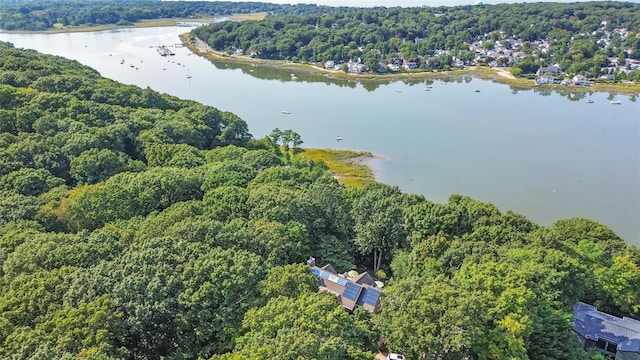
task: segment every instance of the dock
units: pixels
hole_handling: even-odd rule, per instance
[[[162,56],[171,56],[175,55],[175,53],[165,45],[159,45],[157,48],[158,53]]]

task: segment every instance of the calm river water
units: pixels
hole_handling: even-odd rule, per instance
[[[159,56],[154,46],[180,43],[177,36],[189,28],[170,27],[118,30],[88,33],[46,34],[0,34],[0,40],[13,42],[16,47],[28,48],[77,60],[98,70],[103,76],[211,105],[237,114],[246,121],[255,137],[265,136],[275,128],[294,130],[301,135],[306,147],[360,149],[379,154],[384,158],[372,162],[379,180],[399,187],[405,192],[423,194],[432,201],[445,203],[451,194],[458,193],[495,204],[503,211],[510,210],[524,215],[543,226],[561,218],[578,217],[591,218],[609,226],[629,243],[640,245],[640,105],[634,97],[604,93],[562,94],[531,89],[513,89],[508,86],[470,78],[381,82],[332,81],[322,76],[295,71],[296,79],[291,78],[292,71],[247,65],[213,64],[189,52],[187,48],[174,48],[175,55],[169,59]],[[611,105],[611,99],[621,100],[621,105]]]

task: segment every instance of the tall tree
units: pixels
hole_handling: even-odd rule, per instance
[[[375,273],[381,266],[383,258],[389,257],[391,251],[401,246],[405,238],[404,223],[402,212],[403,207],[402,194],[398,188],[379,183],[368,185],[360,192],[356,194],[353,200],[351,213],[355,223],[354,227],[355,237],[354,242],[359,252],[364,255],[373,255],[372,269]]]

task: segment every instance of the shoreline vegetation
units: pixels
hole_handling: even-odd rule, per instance
[[[376,182],[374,171],[370,163],[370,160],[383,158],[380,156],[367,151],[349,150],[327,149],[306,148],[299,149],[298,155],[307,160],[317,164],[322,163],[326,169],[333,173],[334,178],[341,184],[348,186],[362,187],[370,183]]]
[[[213,49],[203,41],[197,38],[192,39],[190,33],[180,34],[181,42],[194,53],[205,58],[210,61],[257,64],[285,69],[300,70],[321,74],[334,79],[354,79],[370,81],[383,81],[409,79],[439,79],[466,75],[484,80],[488,80],[518,88],[527,89],[537,88],[554,90],[560,92],[609,92],[633,95],[640,95],[640,84],[608,84],[598,83],[586,86],[564,85],[553,84],[537,85],[535,80],[514,77],[507,68],[485,67],[473,66],[445,71],[435,71],[429,72],[419,71],[406,73],[384,74],[351,74],[338,70],[327,69],[318,65],[306,63],[295,63],[283,60],[271,60],[254,58],[244,55],[231,55]]]
[[[39,31],[28,31],[20,30],[6,31],[2,30],[1,32],[13,34],[51,34],[77,32],[92,32],[119,29],[157,27],[181,26],[179,24],[199,23],[206,24],[211,23],[214,19],[207,17],[202,18],[167,18],[143,20],[131,23],[125,25],[121,24],[110,24],[91,26],[69,26],[65,27],[61,26],[56,28]],[[265,18],[267,12],[259,12],[261,13],[239,14],[228,16],[229,19],[237,21],[250,20],[260,20]]]
[[[436,71],[428,72],[420,71],[405,73],[383,74],[350,74],[337,70],[330,70],[316,64],[302,63],[294,63],[290,61],[259,59],[244,55],[229,54],[214,50],[202,41],[196,40],[195,44],[191,42],[189,32],[180,36],[182,43],[194,53],[211,61],[225,61],[237,63],[248,63],[287,69],[303,70],[324,75],[334,79],[356,79],[370,81],[384,81],[421,78],[436,79],[468,75],[479,79],[493,81],[518,88],[527,89],[536,88],[554,90],[560,92],[608,92],[632,95],[640,95],[640,84],[601,83],[597,83],[586,86],[572,86],[554,84],[538,85],[531,79],[519,78],[512,75],[508,68],[484,67],[471,66],[461,69],[454,69],[446,71]],[[214,19],[208,18],[172,18],[145,20],[125,25],[109,25],[70,27],[66,27],[41,31],[4,31],[2,32],[22,34],[35,33],[51,34],[71,32],[89,32],[131,28],[180,26],[179,23],[211,23]],[[266,12],[246,14],[236,14],[229,16],[229,19],[238,21],[249,20],[260,20],[266,17]]]
[[[188,32],[180,36],[182,43],[194,53],[211,61],[225,61],[237,63],[248,63],[281,68],[303,70],[324,75],[334,79],[356,79],[370,81],[384,81],[421,78],[435,79],[453,77],[466,75],[524,89],[536,88],[554,90],[560,92],[608,92],[632,95],[640,95],[640,84],[597,83],[586,86],[571,86],[554,84],[536,85],[535,80],[515,77],[507,68],[485,67],[472,66],[461,69],[428,72],[420,71],[405,73],[383,74],[350,74],[337,70],[330,70],[316,64],[302,63],[294,63],[290,61],[259,59],[244,55],[229,54],[212,49],[205,43],[198,39],[193,43]],[[180,26],[179,23],[211,23],[214,19],[208,18],[170,18],[145,20],[125,25],[109,25],[70,27],[66,27],[41,31],[4,31],[2,32],[19,34],[38,33],[51,34],[71,32],[89,32],[131,28]],[[246,14],[234,14],[227,18],[238,21],[249,20],[260,20],[266,18],[266,12]]]

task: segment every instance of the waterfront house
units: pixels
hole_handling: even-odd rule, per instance
[[[349,73],[360,74],[363,72],[364,72],[364,64],[360,63],[359,61],[357,62],[350,60],[348,63],[348,71]]]
[[[554,65],[553,65],[546,67],[542,67],[537,70],[536,75],[539,77],[546,75],[549,76],[556,76],[563,75],[563,73],[560,68],[558,64]]]
[[[318,278],[320,291],[333,294],[346,310],[350,312],[354,311],[356,307],[361,307],[372,313],[376,313],[380,311],[380,300],[383,293],[374,280],[367,272],[364,272],[352,277],[345,273],[341,275],[337,273],[330,263],[320,268],[316,266],[315,260],[312,256],[307,262],[313,274]]]
[[[327,69],[333,69],[335,66],[335,62],[331,60],[329,60],[325,62],[324,67]]]
[[[399,66],[396,64],[391,63],[387,65],[390,71],[397,72],[400,70]]]
[[[551,84],[555,83],[555,78],[552,76],[542,75],[544,76],[540,76],[536,81],[537,86],[538,85]]]
[[[418,68],[418,64],[415,62],[405,62],[403,65],[405,69],[410,70],[412,70]]]
[[[585,76],[578,74],[579,75],[575,75],[572,79],[572,84],[582,86],[587,85],[587,80]]]
[[[632,318],[626,317],[621,318],[599,311],[594,306],[580,302],[573,306],[573,329],[576,335],[576,340],[581,347],[587,350],[595,350],[603,354],[605,357],[617,360],[640,360],[640,321]]]

